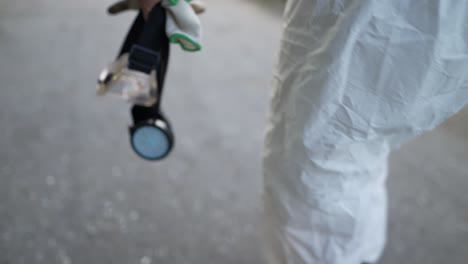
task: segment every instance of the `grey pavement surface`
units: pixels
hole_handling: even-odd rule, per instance
[[[97,73],[115,54],[134,14],[109,17],[103,12],[111,0],[60,1],[56,0],[0,1],[0,264],[44,263],[48,264],[103,263],[127,264],[182,263],[204,264],[215,263],[261,263],[257,224],[260,205],[261,176],[260,157],[264,117],[268,102],[270,78],[278,45],[281,23],[278,13],[249,0],[210,0],[210,11],[203,18],[205,29],[205,48],[201,54],[186,54],[174,49],[164,105],[173,122],[177,138],[176,150],[169,159],[161,163],[148,163],[137,158],[130,150],[126,128],[130,121],[127,105],[112,98],[95,98],[94,87]],[[389,244],[381,263],[466,264],[468,256],[468,109],[464,111],[436,130],[410,143],[394,154],[391,162]]]

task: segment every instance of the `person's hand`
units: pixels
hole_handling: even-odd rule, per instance
[[[156,4],[157,4],[162,0],[138,0],[140,4],[140,7],[142,11],[145,18],[147,18],[149,14]]]
[[[120,0],[109,7],[108,12],[113,15],[129,10],[139,10],[139,9],[143,10],[145,17],[147,17],[151,11],[154,6],[162,0]],[[203,1],[195,0],[190,2],[190,4],[194,11],[198,14],[205,13],[206,7]]]
[[[194,52],[202,49],[201,43],[201,23],[197,15],[203,13],[206,9],[205,4],[200,0],[119,0],[118,2],[110,6],[108,10],[109,14],[117,14],[127,10],[141,10],[146,19],[155,6],[161,2],[163,7],[167,10],[167,14],[166,33],[169,38],[170,42],[180,44],[184,50]]]

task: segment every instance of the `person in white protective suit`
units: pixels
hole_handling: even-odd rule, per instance
[[[390,151],[410,139],[432,129],[464,107],[468,101],[468,1],[435,0],[288,0],[284,16],[284,29],[279,61],[274,78],[274,91],[268,123],[264,154],[264,213],[263,222],[268,264],[357,264],[377,261],[381,255],[386,239],[387,197],[385,184],[387,173],[387,162]]]
[[[268,264],[356,264],[376,262],[382,253],[386,238],[387,201],[385,184],[387,173],[387,162],[390,151],[406,141],[432,129],[464,107],[468,101],[468,0],[288,0],[284,16],[284,30],[278,64],[274,78],[274,89],[268,121],[264,152],[264,205],[262,226]],[[154,3],[159,0],[142,0],[144,11],[147,3]]]

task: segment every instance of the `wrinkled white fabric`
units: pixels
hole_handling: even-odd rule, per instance
[[[289,0],[285,11],[282,44],[274,81],[274,86],[264,151],[264,208],[263,221],[266,255],[269,264],[357,264],[376,261],[382,253],[386,237],[386,189],[387,161],[390,151],[405,141],[433,128],[465,106],[468,101],[468,1],[434,0]]]

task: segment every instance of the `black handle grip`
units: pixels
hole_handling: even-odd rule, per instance
[[[138,41],[138,45],[139,45],[157,52],[161,52],[161,44],[166,36],[165,30],[166,20],[166,11],[159,2],[152,10],[149,14],[148,18],[139,37]]]
[[[157,72],[157,82],[158,86],[157,95],[158,99],[156,104],[150,107],[134,105],[132,109],[134,120],[138,120],[143,119],[151,115],[152,116],[159,114],[166,74],[168,66],[170,50],[169,40],[166,34],[166,11],[159,2],[151,11],[147,20],[144,19],[142,12],[139,13],[132,26],[126,38],[119,54],[119,57],[126,53],[130,54],[129,67],[142,72],[150,72],[154,67]],[[154,60],[154,65],[148,64],[148,61]],[[150,55],[144,55],[145,51]]]

